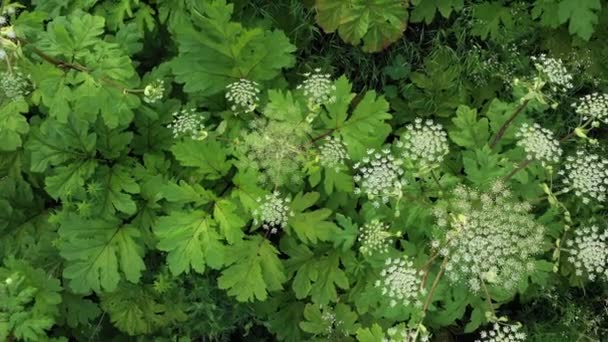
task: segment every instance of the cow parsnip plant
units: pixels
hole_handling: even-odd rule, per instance
[[[474,41],[464,55],[436,38],[413,72],[402,54],[383,70],[389,79],[381,90],[365,89],[322,63],[310,63],[294,41],[298,31],[283,31],[280,24],[264,20],[243,1],[34,0],[22,3],[3,0],[0,10],[0,339],[8,341],[46,341],[135,339],[161,341],[222,340],[337,341],[442,341],[453,331],[479,341],[523,341],[551,335],[534,317],[527,317],[516,306],[564,288],[605,287],[608,280],[608,223],[605,219],[608,183],[605,131],[608,120],[607,81],[555,54],[531,50],[526,63],[481,62],[516,27],[512,11],[523,11],[550,29],[567,22],[569,32],[588,40],[608,19],[599,20],[601,1],[536,1],[532,8],[495,1],[470,3],[463,1],[317,1],[305,10],[288,1],[283,5],[315,13],[321,28],[374,52],[399,39],[408,22],[431,25],[437,10],[445,19],[454,16],[453,30]],[[601,323],[574,323],[561,319],[570,326],[588,326],[589,339],[601,336]],[[477,94],[469,78],[482,86],[495,82],[501,85]],[[551,117],[565,117],[570,126],[557,127]],[[606,51],[606,45],[590,42],[593,51]],[[564,311],[598,304],[571,304]]]

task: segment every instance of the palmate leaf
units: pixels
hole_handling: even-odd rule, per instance
[[[295,60],[292,54],[295,49],[283,32],[264,30],[259,28],[247,29],[230,19],[233,11],[233,4],[227,4],[225,0],[201,1],[192,11],[192,24],[183,23],[175,28],[175,37],[179,47],[179,54],[171,63],[177,81],[184,84],[184,91],[191,93],[198,93],[203,96],[213,95],[224,90],[227,85],[241,78],[245,78],[259,82],[273,79],[280,73],[281,69],[293,66]]]
[[[127,166],[120,164],[116,164],[111,167],[105,166],[99,167],[94,178],[100,184],[100,191],[96,195],[94,212],[100,216],[107,217],[114,215],[116,211],[131,215],[135,213],[137,209],[136,203],[132,198],[131,194],[139,193],[140,189],[132,174],[133,170]]]
[[[424,21],[426,24],[430,24],[433,20],[437,11],[444,17],[448,18],[453,11],[457,11],[462,9],[464,5],[464,0],[413,0],[412,3],[414,7],[411,14],[410,21],[416,23]]]
[[[456,115],[452,120],[455,126],[448,131],[450,139],[460,146],[470,148],[478,148],[487,144],[490,136],[488,118],[482,118],[478,120],[477,115],[477,111],[466,106],[463,105],[458,107]]]
[[[167,261],[169,268],[174,275],[178,275],[185,272],[188,273],[191,269],[202,274],[205,270],[207,266],[217,269],[224,264],[224,245],[219,241],[220,237],[215,228],[214,221],[205,213],[201,211],[196,211],[186,212],[176,211],[167,216],[159,218],[154,227],[154,232],[159,241],[157,246],[160,250],[168,252]]]
[[[473,5],[473,15],[475,19],[472,30],[471,32],[484,40],[489,38],[498,39],[503,34],[504,30],[509,30],[513,28],[514,22],[510,7],[504,6],[501,1],[489,1]]]
[[[589,40],[594,30],[594,26],[598,23],[599,19],[598,13],[602,8],[601,0],[562,0],[559,2],[558,13],[558,17],[561,24],[569,22],[568,26],[570,34],[575,34],[585,40]]]
[[[308,212],[304,212],[304,210],[314,205],[320,197],[319,193],[313,192],[302,195],[301,193],[295,196],[290,205],[291,208],[295,215],[289,219],[288,224],[300,240],[306,243],[316,244],[319,241],[327,241],[336,233],[337,227],[334,223],[326,220],[332,213],[330,209],[324,208]]]
[[[29,107],[27,103],[23,98],[15,101],[10,101],[4,104],[0,109],[0,151],[14,151],[22,145],[22,135],[29,133],[29,125],[26,118],[20,113],[25,113],[28,111]]]
[[[68,261],[62,275],[69,280],[70,288],[76,293],[87,293],[92,290],[96,292],[115,290],[122,277],[132,283],[137,283],[145,266],[142,258],[144,249],[139,241],[140,232],[129,225],[121,226],[119,219],[94,219],[88,220],[72,214],[63,214],[53,219],[60,222],[59,234],[61,239],[59,246],[60,254]]]
[[[386,340],[385,335],[382,329],[378,324],[374,323],[370,328],[358,328],[356,335],[357,341],[362,342],[381,342]]]
[[[205,176],[205,178],[211,180],[218,179],[225,175],[231,167],[231,163],[226,160],[226,151],[222,147],[220,143],[214,140],[207,140],[201,141],[189,139],[173,145],[171,149],[176,159],[184,166],[196,168],[197,172]]]
[[[335,95],[338,101],[327,105],[327,114],[321,117],[328,129],[333,130],[341,136],[351,157],[355,160],[357,160],[364,156],[367,149],[380,147],[390,132],[392,127],[386,122],[392,117],[388,112],[389,108],[389,104],[382,96],[377,97],[375,91],[367,91],[350,116],[348,112],[350,103],[354,96],[351,92],[352,86],[346,77],[342,76],[335,82],[336,90]]]
[[[278,256],[278,252],[274,246],[267,240],[260,236],[256,235],[246,240],[241,240],[240,242],[228,247],[226,255],[226,264],[229,265],[222,273],[218,280],[218,288],[228,290],[228,295],[235,296],[237,300],[242,302],[258,300],[263,301],[268,297],[268,292],[280,290],[283,283],[287,280],[284,271],[283,266]]]
[[[408,16],[407,7],[408,2],[400,0],[355,0],[351,1],[317,0],[315,4],[317,11],[317,23],[327,32],[337,32],[343,40],[354,45],[359,45],[363,40],[363,50],[367,52],[376,52],[383,49],[398,39],[406,28]]]

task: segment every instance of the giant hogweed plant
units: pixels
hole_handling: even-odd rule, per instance
[[[608,280],[607,223],[593,218],[604,208],[608,183],[607,162],[592,131],[608,122],[608,95],[598,92],[583,94],[577,102],[565,103],[576,81],[559,59],[541,55],[534,59],[534,69],[514,82],[512,99],[494,99],[483,110],[461,105],[452,114],[437,118],[408,118],[406,113],[391,113],[384,97],[374,91],[355,93],[348,79],[314,68],[291,84],[282,75],[295,64],[295,48],[281,30],[244,27],[231,19],[233,5],[216,0],[168,9],[161,0],[156,3],[159,16],[148,25],[165,23],[175,47],[174,54],[141,76],[137,65],[145,26],[124,24],[82,10],[105,14],[109,5],[90,1],[83,7],[35,2],[33,9],[3,1],[1,25],[2,103],[0,110],[1,173],[0,186],[0,254],[0,335],[2,339],[32,341],[109,338],[119,333],[168,340],[197,338],[231,331],[248,320],[265,327],[278,341],[426,341],[450,325],[477,334],[479,341],[525,341],[526,327],[501,313],[502,305],[562,282],[575,286]],[[581,123],[562,138],[532,119],[534,113],[552,111],[557,106],[568,106]]]

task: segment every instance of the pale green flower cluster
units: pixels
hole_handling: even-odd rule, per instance
[[[567,69],[561,59],[549,57],[544,54],[542,54],[537,57],[533,57],[531,58],[534,63],[535,68],[544,76],[544,79],[553,91],[560,92],[564,92],[573,88],[573,76]]]
[[[493,323],[492,329],[486,330],[482,330],[480,333],[480,338],[474,341],[477,342],[516,342],[525,341],[527,337],[525,332],[521,331],[522,327],[520,324],[502,325],[498,323]]]
[[[304,73],[305,79],[302,84],[298,85],[296,89],[301,89],[303,93],[308,99],[308,105],[312,108],[316,108],[320,105],[333,103],[336,101],[335,92],[336,88],[331,79],[331,74],[322,73],[320,68],[316,68],[314,72]]]
[[[421,285],[422,283],[423,272],[415,268],[413,262],[406,256],[399,258],[387,258],[383,269],[380,274],[380,279],[375,282],[375,287],[382,289],[382,295],[387,297],[390,301],[390,306],[393,307],[399,304],[405,306],[413,305],[422,306],[421,297],[425,292]]]
[[[564,192],[573,192],[576,196],[581,198],[583,203],[588,204],[592,199],[601,202],[606,201],[606,193],[608,186],[608,161],[595,154],[586,154],[583,150],[578,150],[575,156],[567,156],[563,169],[557,173],[563,177]]]
[[[582,227],[575,230],[575,235],[573,239],[567,241],[567,245],[569,254],[568,260],[574,267],[577,276],[585,276],[591,281],[601,278],[608,280],[608,231],[601,232],[597,226],[594,225],[589,227]]]
[[[608,125],[608,93],[601,94],[596,92],[591,94],[586,95],[580,98],[578,102],[571,104],[577,114],[581,115],[584,120],[593,120],[598,125],[600,121]]]
[[[340,138],[332,137],[326,137],[323,144],[319,147],[320,157],[319,155],[320,164],[324,167],[328,168],[333,169],[337,172],[345,167],[345,161],[350,159],[346,150],[346,145]]]
[[[277,233],[279,229],[286,229],[290,217],[294,216],[293,211],[289,208],[290,198],[283,198],[279,192],[276,191],[271,194],[267,194],[264,198],[258,198],[257,200],[259,207],[253,211],[253,226],[260,226],[265,230],[273,234]]]
[[[523,148],[526,153],[526,158],[529,160],[535,160],[540,161],[542,166],[559,162],[562,152],[559,142],[554,137],[554,133],[542,127],[538,124],[531,125],[524,123],[516,133],[516,138],[518,138],[517,145]]]
[[[388,253],[388,248],[392,243],[392,235],[388,232],[389,226],[381,221],[375,219],[361,227],[360,226],[358,240],[360,244],[359,250],[362,254],[370,256],[379,253]]]
[[[234,112],[235,115],[242,112],[247,113],[254,111],[257,107],[260,100],[259,95],[260,91],[259,84],[254,81],[241,78],[237,81],[233,82],[226,86],[227,91],[225,97],[231,105],[230,109]]]
[[[402,150],[402,155],[404,159],[411,161],[420,168],[430,168],[441,163],[449,151],[449,147],[447,138],[447,134],[441,125],[435,123],[431,120],[424,120],[417,118],[413,124],[407,124],[406,131],[403,135],[401,140],[396,143],[396,147]]]
[[[144,102],[151,104],[155,103],[163,98],[165,90],[164,84],[163,80],[158,79],[154,81],[147,85],[144,89],[144,96],[143,98]]]
[[[27,76],[21,72],[18,68],[13,68],[13,70],[9,71],[2,72],[0,75],[0,88],[3,93],[5,98],[15,101],[21,99],[25,96],[27,96],[30,92],[31,85],[29,76]]]
[[[174,120],[169,125],[168,123],[167,128],[171,129],[174,138],[183,137],[188,137],[195,140],[203,140],[207,137],[208,133],[205,129],[203,114],[197,112],[195,108],[183,109],[181,111],[177,111],[173,113]]]
[[[375,207],[379,207],[381,203],[387,204],[390,198],[400,198],[402,195],[402,187],[407,183],[403,177],[404,173],[402,166],[403,162],[401,159],[395,158],[389,149],[385,149],[378,151],[370,149],[367,154],[361,161],[354,164],[353,167],[357,173],[353,178],[358,185],[355,189],[355,194],[366,194],[369,199],[372,200]]]

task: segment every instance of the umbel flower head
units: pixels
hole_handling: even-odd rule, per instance
[[[0,87],[3,94],[5,98],[10,99],[14,101],[21,99],[26,96],[30,93],[30,85],[31,87],[29,76],[24,75],[18,68],[13,68],[13,71],[7,71],[3,72],[0,76]]]
[[[608,125],[608,94],[601,94],[596,92],[591,94],[586,95],[580,98],[578,102],[572,104],[572,107],[575,108],[575,112],[580,115],[585,120],[591,120],[596,123],[602,122]]]
[[[568,260],[574,267],[577,276],[585,276],[591,281],[595,281],[598,277],[608,280],[608,230],[601,231],[596,225],[589,227],[582,227],[575,230],[575,235],[573,239],[567,241],[569,255]]]
[[[367,154],[361,161],[356,163],[353,167],[357,174],[353,178],[359,185],[355,189],[355,194],[364,193],[373,203],[375,207],[379,207],[380,203],[388,203],[390,198],[400,198],[402,195],[402,186],[406,184],[403,178],[404,172],[402,168],[403,161],[394,157],[389,149],[384,149],[381,151],[377,151],[370,149]]]
[[[326,137],[323,144],[319,148],[320,153],[319,158],[320,164],[324,167],[328,168],[333,169],[337,172],[343,168],[346,160],[350,159],[346,150],[345,144],[340,138],[332,137]]]
[[[493,323],[492,329],[486,330],[482,330],[480,333],[480,338],[474,341],[477,342],[512,342],[525,341],[526,339],[526,333],[521,331],[522,326],[519,324],[514,324],[510,325],[506,324],[502,325],[498,323]]]
[[[420,298],[425,292],[421,285],[423,272],[415,268],[412,261],[406,256],[397,259],[387,258],[383,269],[380,274],[380,279],[375,282],[375,287],[382,289],[382,295],[387,297],[390,301],[390,306],[393,307],[398,304],[406,306],[413,304],[417,306],[422,306]]]
[[[518,138],[517,145],[523,148],[526,153],[526,158],[529,160],[536,160],[540,161],[542,166],[559,162],[562,152],[559,142],[554,137],[554,133],[542,127],[538,124],[529,125],[524,123],[516,133],[516,138]]]
[[[558,172],[563,178],[564,190],[573,192],[578,197],[582,198],[583,203],[588,204],[591,200],[595,200],[602,202],[606,200],[606,193],[608,185],[608,160],[601,158],[597,155],[593,154],[585,154],[583,150],[578,150],[575,156],[567,156],[563,169]]]
[[[407,129],[402,138],[395,146],[403,150],[403,156],[406,160],[410,160],[416,165],[422,168],[430,168],[439,164],[443,161],[444,156],[449,152],[449,147],[446,133],[440,124],[436,124],[431,120],[424,120],[417,118],[413,124],[407,125]]]
[[[382,338],[382,342],[428,342],[430,337],[426,329],[419,331],[412,329],[408,328],[403,324],[399,324],[401,325],[390,327],[392,328],[387,329],[387,337]]]
[[[573,78],[564,65],[561,59],[548,57],[544,54],[542,54],[537,57],[531,57],[532,60],[536,69],[542,74],[543,78],[551,88],[552,91],[557,92],[557,91],[564,92],[572,88],[573,86],[572,82]]]
[[[239,145],[239,151],[246,156],[247,165],[261,172],[260,182],[265,183],[269,182],[277,186],[288,183],[297,184],[303,180],[303,164],[308,161],[303,147],[309,139],[307,134],[312,130],[307,122],[296,123],[288,122],[269,121],[262,119],[257,119],[250,122],[251,130],[243,134],[243,144]]]
[[[158,79],[147,85],[144,89],[144,95],[143,100],[147,103],[152,104],[162,99],[165,91],[164,80]]]
[[[290,200],[289,198],[283,198],[279,192],[276,191],[271,194],[266,195],[264,198],[258,198],[259,207],[253,211],[253,223],[255,226],[259,226],[273,234],[277,233],[278,229],[282,229],[286,228],[289,218],[295,215],[289,206]]]
[[[231,105],[230,109],[234,112],[235,115],[241,112],[246,113],[253,112],[258,105],[260,100],[258,96],[260,92],[259,85],[257,82],[242,78],[226,86],[227,91],[225,95],[226,98]]]
[[[359,249],[362,254],[370,256],[379,253],[388,253],[388,248],[392,243],[392,237],[393,235],[388,232],[389,227],[387,224],[383,223],[376,219],[375,219],[359,228],[359,233],[358,240],[360,244],[360,248]]]
[[[166,126],[172,130],[173,136],[175,138],[184,136],[196,140],[204,140],[208,134],[203,123],[204,117],[193,108],[189,109],[183,109],[180,111],[173,112],[174,121]]]
[[[315,68],[314,72],[304,73],[305,79],[296,89],[302,89],[304,94],[308,99],[308,106],[313,109],[322,104],[329,104],[335,102],[336,98],[334,94],[336,88],[331,79],[331,74],[322,73],[320,68]]]
[[[461,185],[454,190],[455,197],[450,203],[451,209],[443,211],[435,210],[435,214],[438,218],[437,222],[445,224],[447,229],[444,240],[440,244],[439,253],[447,258],[446,267],[446,275],[450,281],[464,283],[475,293],[481,289],[482,281],[509,289],[513,289],[524,275],[534,269],[533,256],[542,252],[542,247],[544,227],[536,222],[529,212],[531,208],[529,204],[514,201],[510,193],[502,183],[496,183],[488,193],[482,193]]]

